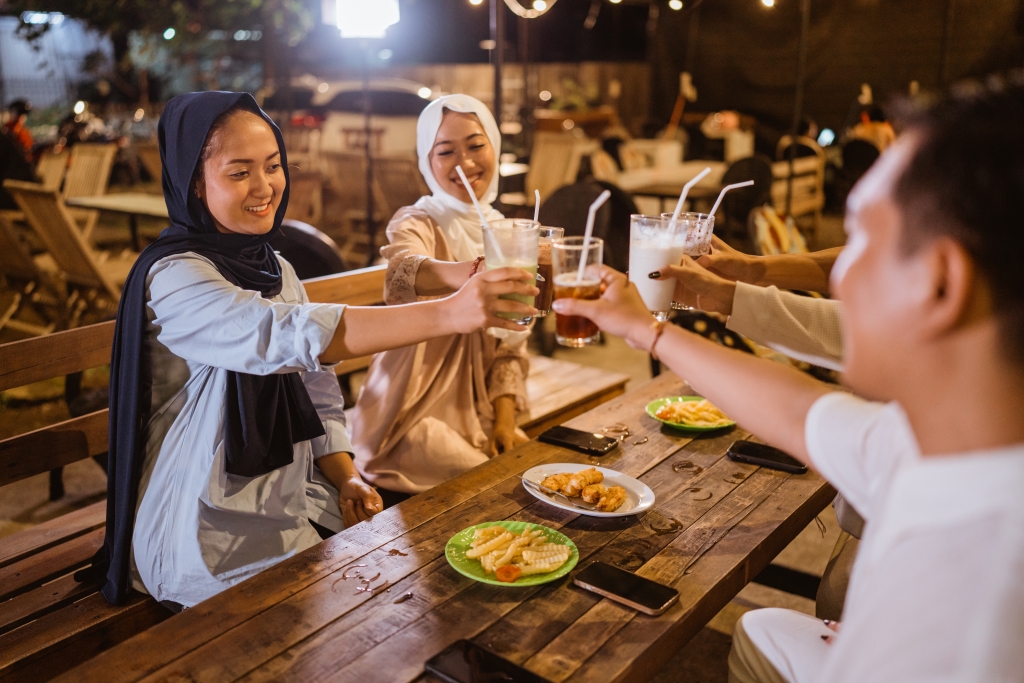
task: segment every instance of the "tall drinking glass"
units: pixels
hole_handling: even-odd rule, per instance
[[[671,217],[635,214],[631,216],[629,262],[629,281],[635,284],[647,308],[660,321],[667,320],[671,312],[675,283],[674,279],[654,280],[649,277],[650,273],[680,262],[684,252],[686,232],[681,221],[672,226]]]
[[[536,299],[535,307],[538,311],[537,318],[545,317],[550,311],[554,290],[552,258],[552,240],[564,237],[564,228],[542,226],[539,228],[538,275],[537,286],[540,292]]]
[[[684,235],[684,254],[693,258],[697,258],[710,253],[714,224],[714,216],[701,213],[688,212],[680,215],[677,222]],[[672,301],[672,308],[678,310],[690,310],[691,307]],[[662,213],[661,217],[667,221],[671,220],[672,213]]]
[[[564,237],[552,240],[552,261],[554,281],[554,298],[598,299],[600,295],[600,274],[603,261],[603,240],[596,238],[591,239],[586,251],[586,263],[582,278],[579,277],[579,266],[584,254],[583,237]],[[556,340],[560,345],[572,347],[581,347],[599,342],[600,337],[599,328],[590,320],[582,316],[565,315],[556,313]]]
[[[530,272],[536,278],[537,273],[539,232],[536,222],[530,221],[515,221],[507,219],[490,222],[491,228],[483,228],[483,238],[487,271],[509,266]],[[534,297],[516,294],[505,294],[498,298],[519,301],[530,306],[534,305]],[[515,313],[498,313],[499,316],[524,325],[529,323],[532,318]]]

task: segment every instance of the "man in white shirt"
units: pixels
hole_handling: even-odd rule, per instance
[[[831,272],[832,290],[843,303],[844,381],[861,397],[840,393],[794,370],[727,349],[675,327],[654,322],[636,292],[621,274],[605,271],[606,292],[599,301],[559,300],[554,307],[557,313],[583,315],[638,348],[648,349],[746,428],[820,471],[868,518],[845,605],[842,628],[787,610],[753,610],[739,621],[730,660],[731,682],[1024,682],[1024,322],[1024,77],[1016,75],[964,90],[917,115],[850,195],[846,225],[850,241]]]

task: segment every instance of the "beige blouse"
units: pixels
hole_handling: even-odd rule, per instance
[[[448,336],[376,355],[351,416],[354,461],[365,480],[390,490],[412,493],[422,492],[487,460],[485,453],[493,427],[493,401],[500,396],[513,395],[518,411],[527,410],[525,379],[528,369],[525,341],[508,345],[481,331],[469,334]],[[428,299],[415,294],[415,280],[419,267],[426,258],[455,261],[440,225],[426,213],[412,206],[398,210],[387,228],[389,244],[380,250],[388,262],[385,286],[386,304],[399,304]]]

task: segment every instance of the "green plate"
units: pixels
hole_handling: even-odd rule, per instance
[[[516,521],[500,521],[498,522],[487,522],[472,526],[459,532],[448,541],[445,552],[449,564],[458,572],[471,579],[493,585],[505,587],[540,585],[558,579],[569,573],[577,564],[579,557],[578,549],[570,539],[556,530],[540,525]],[[522,577],[512,583],[498,581],[493,575],[486,574],[478,560],[466,558],[465,553],[470,549],[475,529],[500,525],[514,534],[520,534],[527,529],[534,530],[538,529],[542,530],[550,542],[569,546],[572,550],[568,561],[553,572]]]
[[[700,432],[713,431],[727,428],[735,425],[736,421],[731,421],[727,424],[713,427],[693,425],[682,423],[669,422],[656,416],[656,412],[669,403],[698,401],[703,400],[703,397],[697,396],[676,396],[658,399],[649,403],[646,407],[646,413],[652,418],[660,422],[673,428],[688,431]]]

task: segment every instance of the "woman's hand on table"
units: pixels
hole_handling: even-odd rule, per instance
[[[515,399],[512,395],[501,396],[494,400],[495,419],[492,438],[489,443],[489,451],[491,456],[495,456],[513,449],[529,440],[516,430],[515,417]]]
[[[458,292],[444,300],[446,308],[445,315],[453,333],[468,333],[487,328],[494,327],[523,332],[528,328],[496,315],[500,312],[513,313],[524,317],[536,315],[536,309],[519,301],[500,299],[500,295],[515,294],[526,296],[536,296],[540,291],[533,285],[534,275],[522,269],[505,267],[483,272],[479,272],[465,283]]]
[[[346,528],[363,521],[369,520],[373,516],[383,510],[383,502],[376,490],[365,482],[356,474],[345,481],[339,489],[342,518]]]
[[[651,326],[654,321],[635,286],[629,283],[626,275],[604,265],[601,274],[603,293],[598,300],[587,300],[564,298],[554,301],[552,307],[558,314],[583,316],[595,323],[601,330],[623,338],[631,347],[648,351],[655,335]]]
[[[705,311],[721,313],[727,315],[731,314],[736,286],[735,282],[718,276],[699,265],[700,261],[696,261],[685,255],[678,266],[668,266],[655,272],[660,276],[654,279],[665,280],[671,278],[677,280],[674,301]]]

